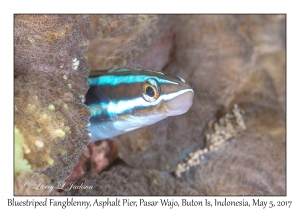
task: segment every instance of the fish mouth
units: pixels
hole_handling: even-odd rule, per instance
[[[189,110],[193,103],[194,91],[191,89],[184,89],[186,90],[181,90],[177,96],[171,100],[162,100],[162,102],[161,102],[165,110],[166,116],[171,116],[180,115],[185,113]]]

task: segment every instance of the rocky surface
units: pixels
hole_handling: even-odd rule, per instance
[[[112,68],[125,67],[160,70],[183,77],[191,85],[195,92],[193,106],[186,114],[168,118],[151,126],[134,131],[112,139],[117,144],[120,158],[124,161],[112,164],[101,174],[86,173],[79,181],[96,186],[92,191],[71,191],[67,194],[96,195],[203,195],[285,195],[285,177],[286,161],[285,134],[286,72],[285,19],[285,15],[179,15],[167,16],[159,15],[125,16],[119,15],[81,16],[76,15],[62,18],[60,24],[79,28],[78,37],[82,36],[89,40],[88,50],[83,53],[91,68],[91,73]],[[216,123],[233,109],[235,103],[243,112],[243,119],[246,129],[231,137],[229,141],[205,153],[201,162],[185,171],[180,178],[175,176],[178,163],[186,159],[191,152],[207,148],[207,133],[211,128],[211,123]],[[23,54],[40,48],[45,45],[30,47],[30,39],[27,45],[20,44],[15,46],[16,52],[21,55],[15,57],[15,80],[17,81],[25,71],[27,76],[32,71],[34,76],[46,78],[47,72],[39,70],[50,65],[60,67],[50,55],[41,61],[48,64],[36,69],[27,62],[23,65]],[[78,77],[69,77],[77,84],[71,87],[81,87],[85,90],[86,82]],[[63,78],[65,72],[54,71],[55,78]],[[50,83],[49,93],[56,89],[56,83]],[[27,30],[35,34],[37,23]],[[68,42],[55,42],[61,46],[71,46]],[[54,40],[60,40],[60,35],[53,33]],[[81,46],[85,46],[85,40],[77,49],[82,52]],[[22,130],[17,120],[15,126]],[[35,86],[39,94],[38,82]],[[84,128],[79,127],[79,131],[84,132]],[[23,45],[24,50],[18,50]],[[75,113],[81,113],[77,108]],[[44,106],[44,102],[38,102]]]

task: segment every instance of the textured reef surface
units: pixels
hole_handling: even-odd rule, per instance
[[[83,51],[87,49],[87,39],[82,36],[78,25],[67,16],[41,15],[16,15],[14,20],[15,22],[14,39],[15,57],[14,61],[15,103],[15,129],[17,129],[20,137],[18,141],[23,148],[18,155],[20,159],[25,158],[29,167],[33,172],[45,174],[50,178],[51,182],[55,182],[64,180],[78,162],[78,159],[89,140],[89,133],[87,129],[88,124],[89,110],[83,103],[85,95],[88,89],[88,85],[87,78],[89,74],[88,62],[83,57]]]
[[[94,186],[93,189],[51,192],[47,194],[75,195],[286,195],[286,138],[285,106],[286,98],[285,15],[35,15],[15,15],[15,21],[15,166],[15,194],[33,195],[37,193],[23,188],[22,181],[37,179],[46,184],[67,180]],[[89,136],[87,131],[89,110],[83,103],[85,94],[88,88],[87,77],[95,72],[118,67],[127,67],[159,70],[177,75],[186,79],[195,91],[193,106],[185,115],[168,118],[151,126],[134,131],[111,139],[114,143],[105,140],[98,145],[88,145]],[[117,151],[120,158],[115,161]],[[73,174],[69,176],[77,162]],[[110,163],[105,170],[100,172]]]

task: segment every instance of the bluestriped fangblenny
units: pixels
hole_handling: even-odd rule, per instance
[[[109,138],[143,127],[153,124],[169,116],[179,115],[188,111],[192,104],[194,93],[191,87],[181,77],[152,70],[141,70],[135,69],[123,68],[107,71],[100,76],[88,78],[90,87],[86,96],[86,104],[89,108],[91,113],[89,130],[91,133],[91,141],[95,141]]]

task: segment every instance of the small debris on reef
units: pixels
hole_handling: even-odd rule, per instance
[[[206,134],[206,147],[203,149],[198,149],[190,154],[185,160],[181,162],[177,165],[177,169],[175,172],[176,177],[181,177],[181,174],[189,169],[194,166],[200,164],[201,160],[205,159],[205,154],[209,151],[217,150],[219,148],[223,146],[233,138],[238,135],[241,131],[246,130],[246,126],[243,119],[243,111],[239,109],[238,105],[234,103],[234,107],[231,112],[225,114],[225,116],[221,118],[215,123],[212,119],[208,124],[208,131]]]
[[[106,141],[101,141],[100,144],[95,143],[93,142],[89,144],[89,148],[91,149],[91,155],[90,159],[91,163],[91,173],[98,173],[100,172],[114,160],[118,157],[118,149],[116,143],[113,141],[108,140]]]
[[[83,154],[79,157],[79,159],[78,163],[74,168],[71,174],[67,177],[66,181],[66,185],[77,180],[85,174],[86,168],[85,166],[86,162],[90,156],[90,150],[88,145],[84,150]]]
[[[87,173],[91,173],[95,174],[100,172],[104,169],[112,162],[118,157],[118,151],[117,146],[115,142],[108,140],[104,140],[106,141],[93,142],[89,143],[83,154],[80,156],[78,164],[75,166],[71,174],[67,177],[66,181],[66,185],[77,180],[81,177],[85,175]]]
[[[15,134],[15,165],[21,172],[15,174],[15,195],[51,195],[58,192],[24,188],[24,182],[37,183],[49,186],[67,179],[89,142],[88,124],[90,115],[82,100],[88,88],[87,76],[90,70],[120,68],[124,65],[142,69],[154,69],[184,77],[195,90],[194,103],[190,110],[184,115],[164,120],[146,128],[142,128],[114,138],[122,158],[115,161],[99,173],[92,173],[107,157],[100,148],[103,141],[95,143],[95,155],[97,149],[101,154],[96,155],[91,163],[91,151],[89,147],[87,159],[82,159],[73,176],[75,182],[94,186],[93,190],[78,190],[61,191],[60,195],[198,195],[286,195],[286,19],[286,15],[126,15],[14,15],[14,58],[15,126],[24,138],[22,142]],[[217,134],[213,124],[217,123],[219,133],[224,128],[218,120],[232,109],[235,102],[246,113],[243,117],[248,129],[225,141],[229,134]],[[184,178],[173,177],[173,172],[182,160],[182,170],[179,174]],[[218,139],[222,141],[209,144],[206,135],[213,141]],[[231,119],[235,127],[237,119]],[[225,106],[227,112],[221,112]]]

